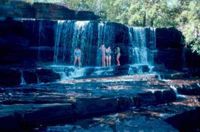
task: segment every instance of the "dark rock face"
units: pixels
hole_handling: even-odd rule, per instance
[[[26,70],[21,69],[3,68],[1,68],[0,71],[0,86],[15,86],[27,84],[36,84],[42,82],[46,83],[49,82],[54,82],[60,79],[60,75],[57,73],[56,73],[50,69],[24,69]],[[25,84],[20,84],[23,83]],[[25,80],[22,80],[23,79]]]
[[[26,60],[29,60],[25,58],[27,58],[28,57],[30,62],[32,63],[30,64],[34,64],[31,59],[32,53],[27,50],[30,43],[30,39],[29,32],[25,27],[24,24],[18,21],[14,21],[10,18],[9,18],[4,21],[1,21],[0,24],[0,64],[2,65],[6,65],[6,64],[10,65],[17,64],[21,65],[25,64]]]
[[[19,85],[21,81],[20,76],[21,78],[21,73],[19,71],[10,69],[7,69],[3,68],[5,69],[0,69],[0,85],[3,86],[14,86]]]
[[[183,53],[183,46],[182,41],[183,37],[181,32],[174,28],[157,28],[156,31],[156,47],[158,50],[158,51],[155,57],[155,60],[154,60],[156,64],[162,64],[168,69],[173,69],[180,70],[183,66],[183,60],[184,62]]]
[[[84,11],[79,11],[79,12],[72,10],[65,6],[56,4],[44,3],[35,3],[32,5],[31,5],[28,3],[21,1],[12,1],[8,2],[1,2],[0,5],[0,16],[2,17],[6,17],[23,18],[28,18],[47,19],[52,19],[56,20],[60,19],[64,20],[68,19],[73,20],[96,20],[100,18],[93,13],[94,12]]]
[[[165,68],[170,69],[174,69],[179,70],[181,69],[183,65],[182,50],[183,49],[166,49],[162,50],[158,50],[157,55],[156,53],[155,60],[156,64],[161,64],[165,66]]]
[[[184,53],[185,57],[184,55],[185,59],[185,63],[186,67],[190,68],[194,70],[195,70],[195,69],[200,67],[200,62],[199,64],[200,60],[200,55],[196,54],[198,53],[194,53],[190,50],[192,49],[185,48],[184,51],[185,55]],[[199,71],[198,73],[200,73]]]
[[[198,84],[194,84],[189,86],[184,86],[182,87],[177,89],[178,93],[185,95],[200,95],[200,85]]]
[[[160,28],[156,29],[156,45],[154,45],[151,37],[152,33],[150,28],[144,28],[140,31],[133,28],[134,33],[130,36],[130,27],[121,24],[109,22],[89,21],[79,21],[71,20],[67,21],[47,20],[39,20],[31,19],[27,20],[23,19],[16,20],[9,18],[4,21],[0,21],[0,64],[3,66],[16,67],[35,69],[40,63],[57,64],[62,64],[73,65],[73,52],[75,47],[80,45],[82,52],[82,66],[100,66],[98,61],[102,59],[98,55],[100,45],[104,42],[106,47],[110,46],[113,51],[112,56],[112,64],[116,65],[116,54],[113,52],[118,45],[121,50],[121,55],[120,59],[122,67],[114,67],[114,75],[143,73],[147,73],[151,71],[148,64],[139,63],[139,66],[132,67],[126,66],[130,64],[138,64],[135,58],[144,59],[141,57],[139,58],[137,50],[132,51],[136,46],[135,44],[138,40],[134,37],[140,34],[145,35],[146,47],[141,47],[152,53],[155,67],[160,71],[167,69],[180,70],[184,67],[192,68],[193,72],[190,74],[198,74],[195,68],[200,66],[198,65],[199,59],[197,55],[191,53],[183,48],[182,42],[182,35],[176,28]],[[74,12],[62,6],[47,4],[36,3],[30,7],[37,9],[38,14],[36,13],[37,18],[42,18],[47,19],[51,16],[60,19],[64,16],[68,16],[73,20],[72,16],[78,20],[83,20],[83,18],[92,17],[92,13],[78,12]],[[25,80],[28,84],[36,82],[38,73],[29,72],[25,72]],[[41,81],[50,82],[59,78],[58,76],[53,76],[54,79],[44,79],[44,77],[40,77]],[[90,75],[95,69],[91,68],[86,75]],[[133,37],[133,41],[129,41],[131,37]]]
[[[38,76],[35,71],[31,70],[33,71],[29,70],[30,71],[26,70],[28,71],[23,71],[24,79],[27,84],[28,84],[38,83],[39,79],[38,81]]]
[[[44,83],[49,82],[55,82],[55,81],[60,79],[60,75],[56,73],[49,69],[38,69],[36,72],[36,73],[38,76],[40,82],[46,82]]]
[[[156,48],[159,49],[178,49],[183,47],[182,43],[181,43],[183,38],[182,33],[175,28],[157,28],[156,31]]]
[[[195,108],[197,109],[191,111],[185,112],[181,114],[176,115],[170,118],[166,119],[167,122],[171,124],[176,128],[177,128],[181,131],[192,131],[196,132],[194,131],[199,131],[200,127],[199,125],[200,119],[200,110],[199,108]]]
[[[134,105],[138,106],[143,105],[143,106],[151,104],[152,105],[154,105],[162,103],[166,103],[171,102],[176,100],[176,93],[172,90],[165,90],[163,91],[155,91],[154,93],[150,92],[143,93],[139,94],[137,98],[135,98],[135,102],[136,104]]]

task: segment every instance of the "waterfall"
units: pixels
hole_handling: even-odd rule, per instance
[[[150,49],[152,50],[149,50],[149,64],[153,66],[154,64],[154,56],[156,52],[157,54],[156,41],[156,28],[149,28],[149,33],[150,31],[149,37],[150,37],[149,41]]]
[[[73,64],[73,58],[74,60],[73,52],[76,47],[79,47],[81,49],[82,53],[81,60],[83,64],[86,63],[82,61],[88,61],[85,56],[86,54],[84,53],[88,53],[87,56],[90,52],[89,46],[91,46],[91,44],[89,40],[90,39],[90,35],[89,35],[90,34],[93,34],[92,33],[92,32],[90,33],[90,32],[89,26],[90,22],[88,21],[76,21],[74,25],[74,28],[72,42],[71,57],[71,64]],[[88,47],[86,50],[86,46]],[[89,32],[89,34],[88,35],[88,32]]]
[[[20,71],[21,75],[21,80],[20,85],[26,85],[26,82],[24,78],[24,74],[23,71]]]
[[[156,49],[155,46],[155,30],[152,28],[151,27],[148,31],[147,28],[139,27],[129,27],[129,39],[130,51],[129,56],[130,62],[131,64],[144,65],[153,65],[154,61],[153,63],[154,57],[153,50]],[[149,34],[148,32],[149,30]]]
[[[62,20],[58,20],[57,23],[55,33],[55,39],[54,54],[54,63],[58,63],[58,59],[59,51],[60,47],[59,49],[61,39],[61,35],[63,26],[63,23],[66,22]]]
[[[69,21],[58,20],[54,32],[55,30],[54,59],[53,64],[55,69],[56,65],[62,68],[59,69],[66,69],[65,66],[73,65],[74,57],[74,50],[77,46],[82,50],[81,61],[83,67],[91,66],[95,67],[97,66],[101,66],[101,56],[99,48],[104,43],[106,47],[110,46],[113,53],[112,55],[112,64],[115,65],[116,57],[114,53],[115,48],[118,46],[121,48],[122,56],[123,59],[127,59],[128,62],[125,62],[125,64],[130,64],[136,66],[136,73],[140,70],[142,74],[144,70],[146,73],[154,64],[154,50],[156,49],[155,42],[155,28],[131,27],[127,27],[121,25],[120,29],[116,28],[116,26],[120,26],[114,23],[105,22],[83,21],[79,21],[67,20]],[[77,76],[80,76],[77,74],[86,74],[88,70],[79,70],[75,68],[72,73]],[[62,77],[65,78],[69,76],[68,73],[62,70],[58,70],[59,73],[62,73]],[[135,66],[131,69],[135,70]],[[102,73],[105,71],[101,71]]]
[[[96,64],[97,66],[101,66],[101,52],[99,48],[101,47],[99,46],[105,42],[104,40],[105,36],[104,37],[105,32],[105,28],[103,27],[105,27],[105,23],[101,22],[99,23],[98,24],[98,37],[97,46],[98,44],[97,51]]]
[[[64,64],[73,65],[74,56],[73,55],[74,50],[77,46],[81,48],[82,54],[81,58],[84,65],[89,65],[94,64],[93,61],[93,60],[96,56],[96,52],[94,52],[94,47],[95,49],[96,44],[94,40],[93,30],[94,30],[93,26],[94,24],[89,21],[58,21],[57,24],[55,31],[55,37],[54,56],[54,64]]]
[[[148,63],[148,59],[146,43],[146,38],[145,29],[140,27],[130,27],[129,30],[129,35],[131,52],[130,57],[131,55],[131,63],[134,64],[143,64],[147,65]]]
[[[114,53],[114,48],[116,47],[115,42],[115,28],[110,23],[104,22],[99,22],[98,25],[98,35],[97,46],[98,44],[97,50],[96,65],[97,66],[101,66],[101,54],[99,48],[102,44],[105,44],[106,48],[109,46],[111,47],[111,51],[112,49]],[[112,65],[114,61],[114,54],[112,54]]]

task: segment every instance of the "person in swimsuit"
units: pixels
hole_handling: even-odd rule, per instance
[[[120,66],[120,55],[121,57],[120,49],[121,48],[117,47],[115,52],[117,56],[116,55],[117,66]]]
[[[106,60],[106,66],[111,66],[111,50],[110,46],[105,50]]]
[[[106,58],[105,51],[106,49],[104,44],[102,44],[100,48],[101,54],[102,65],[104,68],[105,64],[105,60]]]
[[[78,66],[81,67],[81,51],[79,47],[77,47],[76,49],[75,47],[74,54],[74,65],[75,67],[77,62],[78,62]]]

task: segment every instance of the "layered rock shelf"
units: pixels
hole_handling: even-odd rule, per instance
[[[173,86],[177,86],[178,92],[180,94],[184,94],[180,89],[184,86],[186,87],[183,82],[176,80],[166,81],[160,81],[156,79],[154,75],[136,75],[134,76],[127,76],[103,78],[78,79],[65,81],[61,83],[30,85],[23,86],[15,89],[11,88],[3,89],[0,90],[1,96],[1,115],[0,119],[1,123],[0,128],[1,131],[8,131],[25,129],[29,130],[31,129],[45,127],[45,126],[63,124],[70,123],[74,123],[82,119],[88,118],[92,118],[97,116],[130,110],[130,109],[135,110],[152,106],[152,107],[157,106],[163,104],[175,102],[180,99],[183,100],[187,100],[187,98],[183,99],[178,96]],[[194,85],[200,83],[199,80],[186,80],[189,88],[194,86],[199,89],[200,89],[199,85]],[[4,124],[10,124],[8,126]]]

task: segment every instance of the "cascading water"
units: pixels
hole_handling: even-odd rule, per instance
[[[130,47],[131,45],[130,49],[131,51],[130,57],[131,61],[130,59],[131,64],[143,64],[147,65],[148,63],[148,58],[146,46],[146,37],[145,30],[144,28],[136,27],[130,27],[129,30]]]
[[[26,85],[26,82],[24,78],[24,74],[23,71],[20,71],[21,75],[21,80],[20,85]]]
[[[55,39],[54,54],[54,63],[58,63],[59,48],[60,44],[62,30],[64,21],[63,20],[59,21],[61,20],[57,21],[56,30],[55,35]]]
[[[120,46],[120,43],[116,43],[117,37],[119,37],[116,33],[115,27],[113,24],[105,22],[99,22],[99,23],[91,21],[65,21],[61,20],[63,21],[58,21],[55,30],[55,37],[54,56],[54,60],[53,64],[54,69],[60,73],[65,78],[69,75],[66,75],[66,69],[72,69],[70,68],[66,68],[67,65],[73,65],[74,56],[73,53],[75,48],[78,47],[81,49],[82,53],[81,60],[84,67],[91,66],[95,67],[97,66],[101,66],[101,57],[99,47],[104,43],[106,47],[110,46],[113,52],[112,57],[112,64],[115,64],[115,58],[114,49],[116,48],[116,44]],[[127,57],[130,65],[145,65],[149,67],[153,65],[153,52],[152,52],[155,48],[155,30],[152,28],[132,27],[128,27],[129,46],[125,49],[129,48],[129,56]],[[76,73],[76,78],[78,73],[81,77],[87,73],[80,73],[80,71],[84,72],[88,72],[87,70],[83,70],[84,68],[78,69],[74,68],[74,73]],[[70,71],[70,75],[73,75],[73,73]],[[60,69],[59,68],[55,68],[56,64]],[[85,68],[89,69],[91,73],[91,69],[92,68]],[[79,69],[79,72],[75,71]],[[63,67],[61,68],[61,64]],[[93,73],[90,74],[93,75]]]
[[[113,26],[106,22],[99,22],[98,25],[98,35],[97,46],[98,44],[97,50],[96,65],[97,66],[101,66],[101,52],[100,54],[101,50],[100,52],[99,48],[103,43],[106,47],[106,49],[109,45],[111,48],[112,52],[111,57],[112,55],[112,64],[114,64],[114,58],[113,60],[114,56],[115,40],[115,31]]]
[[[148,66],[149,69],[153,69],[152,68],[154,64],[154,50],[156,49],[155,46],[156,41],[155,36],[155,29],[153,28],[134,27],[129,27],[129,44],[130,48],[129,53],[129,60],[130,64],[134,67],[137,67],[140,72],[142,73],[140,66]],[[132,67],[130,67],[129,72],[130,74],[132,71]]]

